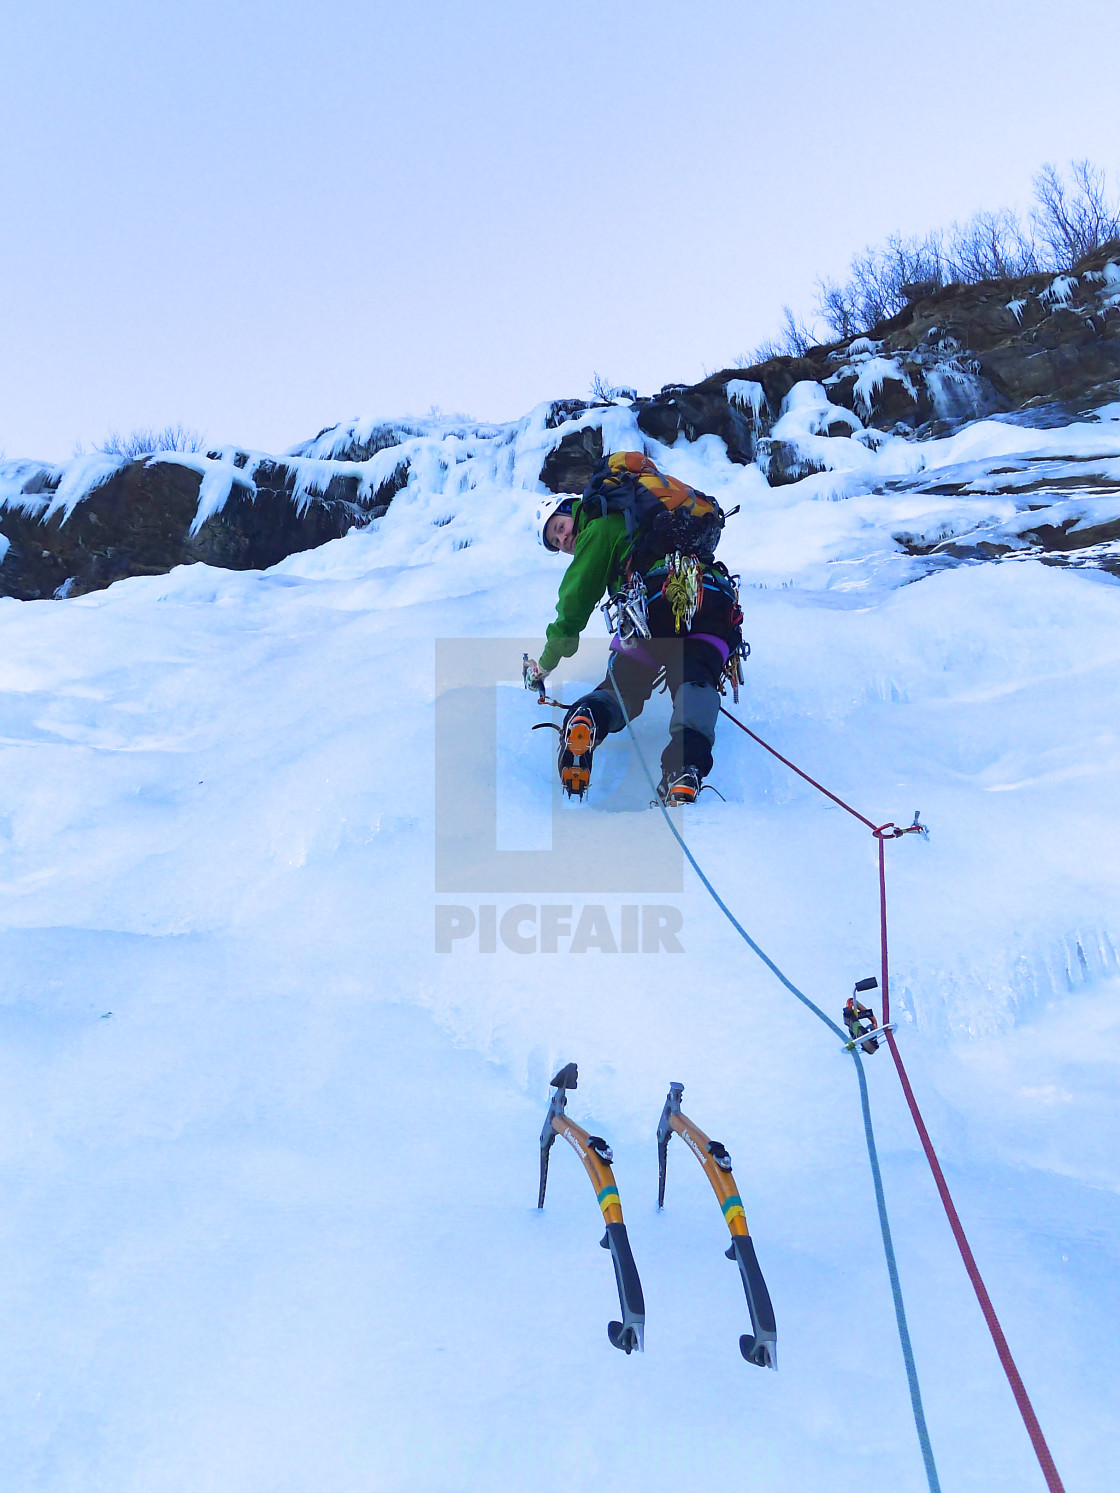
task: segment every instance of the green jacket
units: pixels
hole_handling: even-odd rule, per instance
[[[556,618],[546,629],[547,642],[538,662],[543,671],[551,671],[563,659],[576,653],[581,633],[596,606],[606,594],[615,590],[623,580],[631,545],[624,514],[616,511],[592,519],[577,505],[576,512],[577,537],[573,555],[559,587]]]

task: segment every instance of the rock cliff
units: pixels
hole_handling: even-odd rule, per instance
[[[940,288],[915,286],[905,310],[863,336],[712,375],[696,385],[668,385],[655,396],[614,401],[557,400],[514,427],[399,421],[335,426],[282,458],[227,449],[188,454],[164,452],[130,462],[100,455],[55,467],[27,461],[0,462],[0,594],[26,599],[83,594],[128,576],[158,573],[195,561],[236,569],[263,568],[383,517],[398,492],[447,460],[440,445],[455,441],[458,456],[485,448],[494,461],[506,450],[511,484],[567,492],[581,490],[601,457],[614,408],[623,403],[642,435],[665,446],[715,437],[734,464],[756,463],[771,486],[789,485],[844,464],[839,442],[855,442],[873,451],[883,438],[930,442],[984,416],[1039,428],[1069,426],[1120,400],[1120,243],[1079,262],[1070,273]],[[1120,510],[1056,510],[1054,495],[1086,484],[1028,460],[1012,470],[939,477],[944,492],[1043,492],[1048,501],[1025,506],[1039,518],[1006,520],[972,536],[900,532],[893,539],[903,551],[951,560],[987,558],[1033,546],[1058,559],[1120,539]],[[1120,492],[1120,474],[1097,462],[1086,490],[1094,500]],[[538,424],[535,460],[514,454],[515,436]]]

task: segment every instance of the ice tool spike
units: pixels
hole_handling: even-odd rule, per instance
[[[569,1063],[555,1075],[551,1082],[553,1091],[540,1140],[540,1178],[538,1209],[544,1206],[550,1148],[558,1135],[566,1139],[580,1158],[595,1190],[607,1229],[600,1244],[611,1252],[623,1320],[608,1323],[608,1336],[612,1345],[629,1355],[633,1350],[644,1351],[645,1304],[641,1284],[630,1246],[612,1167],[613,1153],[606,1141],[587,1132],[568,1117],[566,1111],[567,1091],[577,1089],[578,1071],[576,1063]]]
[[[748,1229],[745,1214],[732,1171],[731,1156],[720,1142],[711,1140],[681,1111],[682,1083],[671,1083],[657,1130],[659,1170],[658,1207],[664,1206],[667,1155],[669,1139],[674,1132],[678,1134],[700,1162],[716,1195],[731,1235],[731,1244],[725,1254],[739,1266],[752,1326],[752,1333],[740,1335],[740,1350],[746,1362],[776,1370],[776,1327],[772,1304]]]
[[[573,1061],[560,1070],[550,1081],[550,1085],[555,1091],[552,1096],[540,1137],[540,1172],[538,1208],[543,1210],[547,1183],[549,1153],[556,1138],[557,1131],[553,1126],[553,1118],[565,1116],[567,1089],[575,1090],[578,1085],[578,1066]]]
[[[669,1091],[657,1131],[659,1176],[658,1195],[658,1209],[664,1207],[668,1143],[672,1133],[670,1118],[673,1114],[680,1115],[680,1102],[684,1086],[679,1083],[671,1083]]]

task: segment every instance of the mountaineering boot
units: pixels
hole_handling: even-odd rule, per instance
[[[561,783],[568,797],[576,796],[582,799],[590,783],[592,755],[596,744],[596,724],[591,710],[584,706],[577,706],[568,714],[561,732],[558,759],[558,769]]]
[[[700,774],[696,768],[690,766],[675,770],[665,769],[658,787],[658,797],[664,806],[671,807],[695,803],[699,795],[701,784]]]

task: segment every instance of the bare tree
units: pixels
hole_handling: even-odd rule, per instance
[[[771,338],[767,338],[755,346],[751,351],[736,358],[732,366],[742,369],[748,369],[769,361],[774,358],[783,356],[783,352],[778,340]]]
[[[1120,238],[1120,204],[1108,197],[1104,172],[1085,160],[1070,163],[1070,181],[1050,163],[1034,178],[1035,207],[1026,223],[1009,209],[983,211],[945,232],[937,230],[922,236],[891,235],[881,247],[867,247],[853,257],[845,280],[818,279],[815,311],[836,338],[845,341],[902,311],[919,292],[953,283],[973,284],[1071,268],[1080,258]],[[808,329],[784,306],[784,331],[756,348],[752,359],[757,362],[776,355],[803,353],[813,342]]]
[[[845,340],[904,309],[916,286],[937,286],[945,283],[946,260],[941,233],[930,233],[923,238],[892,235],[882,248],[866,248],[851,259],[848,279],[842,285],[830,280],[818,282],[817,311],[838,339]]]
[[[157,451],[197,451],[203,448],[203,438],[196,432],[177,423],[158,430],[147,428],[139,428],[124,436],[116,431],[111,431],[107,438],[94,449],[103,453],[134,460]]]
[[[783,327],[781,339],[785,351],[792,356],[802,356],[819,341],[809,325],[796,316],[789,305],[783,304]]]
[[[818,344],[819,339],[811,326],[797,317],[788,305],[783,305],[783,327],[778,337],[765,339],[748,354],[737,359],[735,367],[749,368],[781,356],[799,357]]]
[[[857,313],[848,287],[830,279],[817,281],[818,293],[816,309],[837,339],[845,341],[856,335],[861,328],[857,324]]]
[[[637,397],[637,391],[629,386],[616,386],[603,377],[596,371],[593,375],[589,391],[589,396],[594,402],[609,403],[617,398],[625,397],[635,401]]]
[[[1072,186],[1068,186],[1062,174],[1050,163],[1045,164],[1033,182],[1037,205],[1032,214],[1040,239],[1049,251],[1054,268],[1067,269],[1087,254],[1120,237],[1120,207],[1107,199],[1105,173],[1084,159],[1071,163]]]
[[[1013,211],[1004,210],[978,212],[962,226],[953,223],[946,258],[946,267],[950,280],[970,284],[994,279],[1011,278],[1038,271],[1040,267],[1037,247],[1031,234]]]

